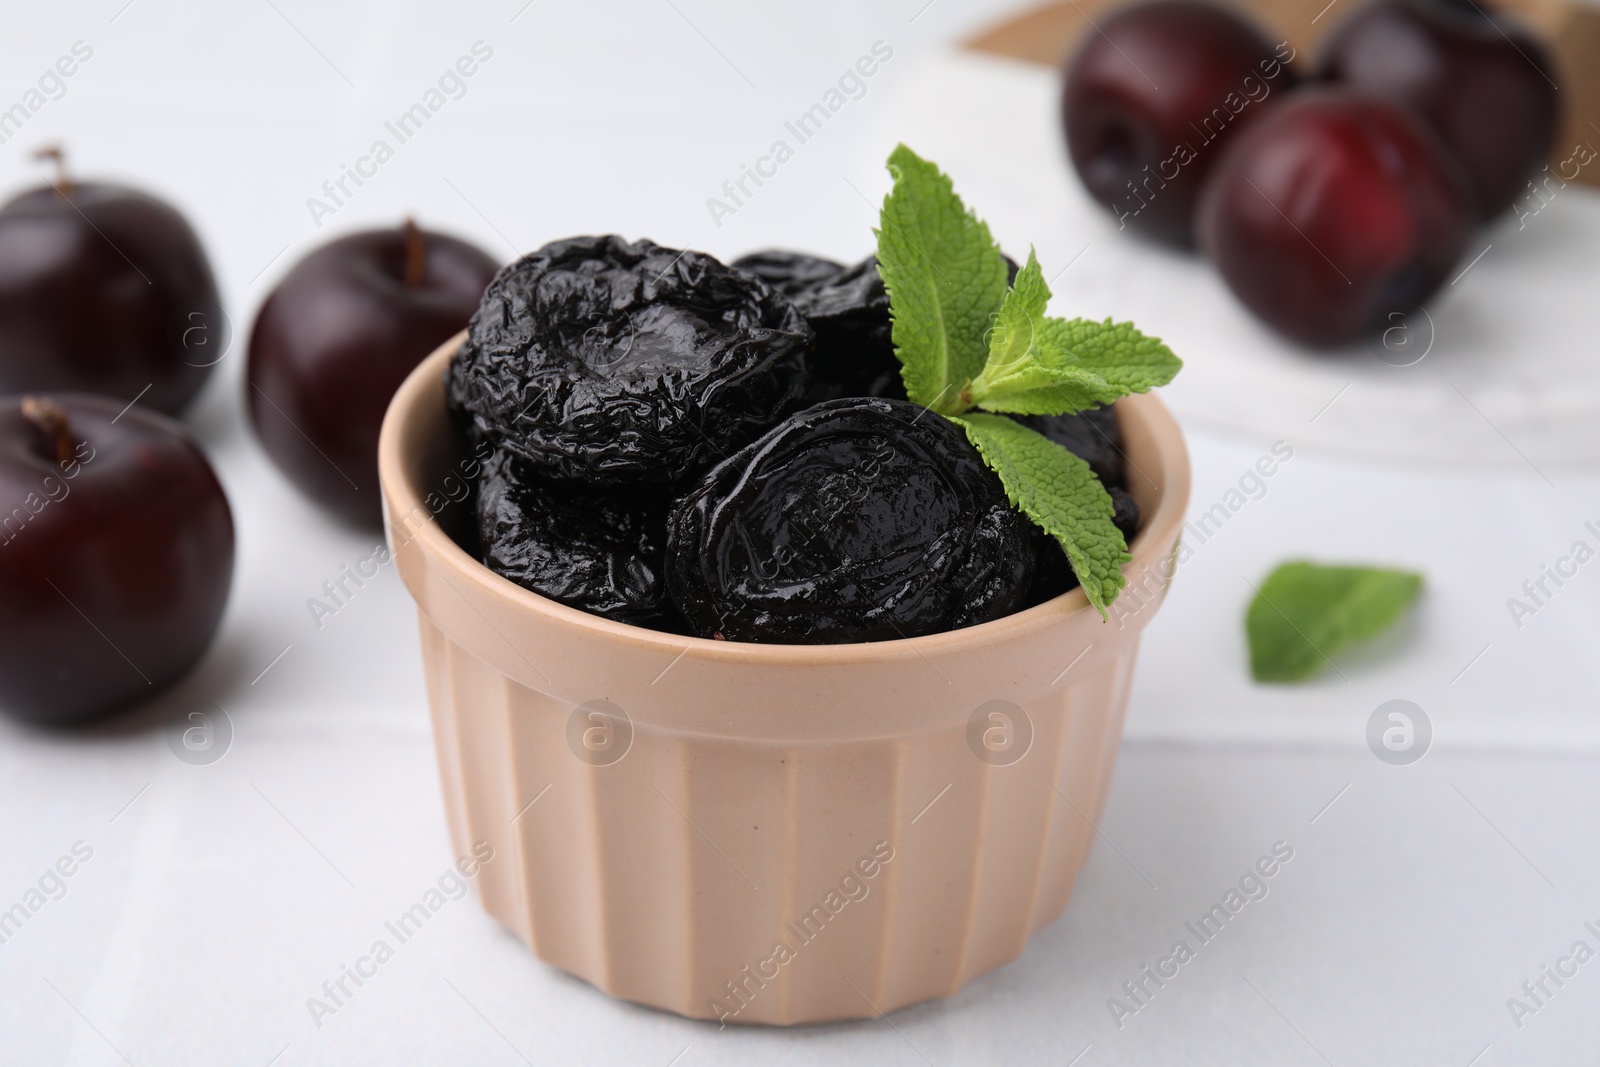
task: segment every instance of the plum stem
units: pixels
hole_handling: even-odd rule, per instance
[[[74,451],[68,414],[62,406],[51,400],[26,395],[21,402],[21,414],[36,429],[40,442],[58,463],[67,463],[72,459]]]
[[[404,284],[407,289],[416,289],[423,283],[426,261],[424,236],[412,218],[408,217],[403,220],[402,231],[405,242],[406,255],[404,273]]]
[[[55,179],[52,183],[57,195],[63,199],[70,200],[75,187],[67,169],[65,152],[60,144],[49,144],[41,147],[34,152],[34,159],[42,161],[48,160],[54,162],[56,172]]]

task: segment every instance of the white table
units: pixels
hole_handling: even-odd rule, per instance
[[[0,722],[0,909],[19,899],[78,842],[93,855],[0,951],[0,1063],[24,1065],[677,1063],[1536,1064],[1581,1062],[1600,1019],[1600,962],[1589,962],[1517,1029],[1505,1003],[1581,937],[1600,950],[1600,868],[1592,816],[1600,802],[1594,642],[1600,573],[1584,573],[1518,632],[1503,602],[1600,512],[1600,478],[1579,468],[1551,472],[1554,490],[1529,470],[1378,463],[1310,444],[1188,564],[1147,637],[1124,751],[1098,842],[1065,917],[1034,939],[1021,960],[950,999],[875,1022],[792,1031],[722,1030],[613,1001],[538,962],[467,899],[452,902],[338,1013],[316,1028],[305,1005],[450,863],[408,597],[390,571],[317,629],[304,600],[376,542],[318,515],[271,469],[241,418],[242,339],[260,299],[295,258],[336,230],[392,222],[409,209],[506,257],[567,233],[613,230],[728,255],[779,243],[849,258],[866,253],[886,156],[908,107],[902,96],[946,41],[996,13],[1003,4],[814,2],[783,13],[703,0],[585,5],[505,0],[449,8],[377,3],[337,10],[299,0],[213,5],[109,1],[11,13],[0,46],[6,102],[80,38],[95,56],[0,152],[0,185],[32,182],[29,147],[63,137],[81,175],[116,174],[170,196],[190,213],[211,249],[241,339],[190,419],[220,468],[239,526],[239,572],[221,637],[195,674],[145,711],[86,731],[49,735]],[[1343,673],[1298,690],[1259,689],[1246,681],[1239,621],[1251,579],[1291,554],[1391,560],[1427,570],[1430,592],[1402,639],[1382,651],[1339,658]],[[479,39],[494,55],[416,137],[318,231],[304,203]],[[1118,1029],[1106,1004],[1278,840],[1295,850],[1269,889]],[[705,204],[879,39],[895,54],[841,113],[719,228]],[[1434,751],[1413,767],[1383,765],[1363,745],[1366,716],[1392,696],[1418,701],[1435,723]],[[1271,440],[1188,419],[1199,509],[1216,501]],[[175,711],[199,702],[224,707],[235,735],[221,762],[193,767],[173,757],[163,727]],[[1073,234],[1027,232],[997,207],[1006,242],[1070,243]],[[1162,324],[1175,337],[1208,322]]]

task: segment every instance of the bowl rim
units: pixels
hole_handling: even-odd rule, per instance
[[[598,640],[680,655],[693,651],[702,660],[794,667],[869,663],[971,650],[1018,639],[1095,610],[1079,585],[1055,598],[992,621],[940,633],[882,641],[811,645],[726,641],[658,631],[616,621],[562,604],[522,587],[496,573],[462,549],[443,529],[406,473],[405,453],[423,405],[444,395],[444,372],[468,333],[464,329],[440,345],[410,373],[391,399],[381,427],[378,461],[386,543],[397,560],[403,546],[395,543],[394,523],[399,516],[420,518],[407,526],[406,545],[416,545],[428,558],[449,569],[449,577],[465,578],[485,599],[499,601],[516,611],[544,617],[550,624],[586,630]],[[1154,567],[1175,550],[1190,491],[1191,471],[1187,448],[1177,422],[1157,396],[1149,393],[1126,396],[1123,410],[1143,420],[1162,462],[1165,484],[1156,486],[1160,499],[1129,546],[1132,561],[1124,566],[1125,576]],[[1131,579],[1120,594],[1126,596],[1133,583]],[[466,591],[450,580],[458,595]]]

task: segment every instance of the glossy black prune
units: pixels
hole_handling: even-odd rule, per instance
[[[1012,416],[1018,421],[1066,448],[1087,462],[1106,487],[1125,486],[1124,454],[1120,424],[1115,407],[1111,406],[1065,415],[1041,416]]]
[[[907,398],[892,338],[890,301],[873,255],[848,268],[814,256],[782,250],[766,250],[734,261],[735,266],[756,273],[790,298],[815,331],[816,339],[811,361],[811,382],[805,398],[809,404],[842,397],[876,396],[902,400]],[[1013,282],[1020,268],[1007,256],[1008,280]]]
[[[876,257],[870,257],[797,295],[792,299],[817,333],[811,397],[828,400],[834,396],[869,396],[906,399],[899,360],[893,346],[888,294],[878,270]]]
[[[528,589],[572,607],[626,623],[659,629],[680,630],[662,579],[669,497],[635,489],[609,492],[539,478],[511,454],[499,450],[484,462],[478,481],[477,522],[484,563],[495,572]]]
[[[1036,525],[1031,525],[1030,535],[1035,558],[1034,574],[1024,606],[1030,607],[1054,598],[1078,586],[1079,581],[1060,543],[1052,536]]]
[[[545,476],[597,485],[685,483],[767,430],[798,406],[804,389],[811,330],[789,301],[752,274],[726,266],[710,256],[605,235],[556,241],[502,269],[487,290],[447,379],[450,406],[470,420],[470,433],[520,457]]]
[[[667,581],[673,600],[696,634],[728,640],[812,644],[886,640],[945,631],[1001,617],[1018,608],[1028,588],[1033,566],[1027,519],[1010,507],[998,479],[954,424],[912,403],[876,398],[846,398],[821,404],[799,413],[713,470],[675,506],[668,526]]]
[[[790,298],[816,333],[807,401],[813,403],[842,397],[881,396],[904,400],[906,396],[892,340],[888,296],[873,256],[849,268],[816,257],[779,250],[769,250],[737,259],[733,265],[757,273]]]
[[[1138,504],[1126,490],[1118,486],[1108,486],[1107,490],[1112,500],[1114,508],[1113,523],[1123,535],[1125,543],[1131,544],[1140,527],[1141,515]]]
[[[756,275],[776,291],[787,297],[793,298],[815,285],[828,281],[846,269],[844,265],[834,261],[802,253],[778,249],[772,249],[749,254],[732,261],[731,265]]]

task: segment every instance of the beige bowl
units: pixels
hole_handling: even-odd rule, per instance
[[[442,378],[459,336],[430,356],[395,394],[382,430],[379,462],[390,546],[416,602],[445,802],[457,854],[487,840],[495,854],[478,877],[484,907],[547,961],[615,996],[694,1017],[783,1025],[870,1016],[955,992],[971,979],[1017,958],[1031,934],[1060,915],[1094,836],[1117,750],[1138,640],[1170,577],[1189,487],[1188,457],[1177,427],[1156,398],[1136,395],[1120,403],[1132,492],[1145,516],[1123,594],[1104,623],[1078,590],[1002,620],[944,634],[880,643],[819,646],[756,645],[686,638],[624,625],[560,605],[497,576],[456,545],[444,527],[471,519],[455,504],[475,466],[446,416]]]

